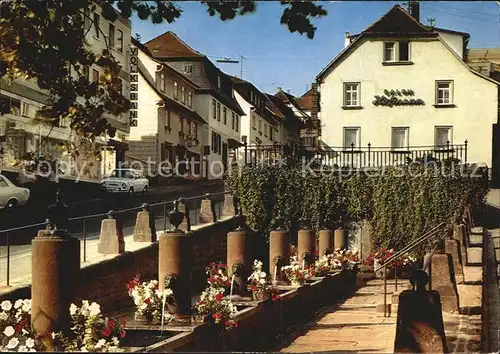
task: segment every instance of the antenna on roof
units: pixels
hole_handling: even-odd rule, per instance
[[[135,39],[139,42],[141,42],[141,35],[140,34],[136,32],[135,35]]]
[[[432,18],[427,18],[428,23],[429,21],[430,27],[434,27],[434,23],[436,20],[435,18],[431,17]]]

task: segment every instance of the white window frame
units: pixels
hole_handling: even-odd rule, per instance
[[[181,102],[183,103],[187,102],[185,101],[186,97],[185,92],[185,87],[183,86],[181,86]]]
[[[217,121],[219,121],[220,123],[221,119],[221,103],[219,102],[217,102]]]
[[[190,107],[192,107],[193,99],[193,93],[192,91],[188,91],[187,100],[187,105]]]
[[[119,29],[117,29],[117,34],[116,38],[117,42],[116,50],[121,53],[123,53],[123,31]]]
[[[361,106],[360,99],[361,92],[360,88],[361,84],[358,82],[344,82],[343,85],[343,92],[344,96],[343,103],[344,107],[359,107]],[[356,93],[357,99],[356,97],[356,101],[352,100],[352,96],[348,100],[348,95],[353,95],[351,94]],[[354,89],[350,88],[350,86],[352,86],[356,88]]]
[[[178,88],[178,83],[177,81],[173,81],[173,95],[174,99],[178,100],[179,99],[178,95],[179,97]]]
[[[409,149],[409,127],[392,127],[391,130],[391,149],[394,151],[405,151]],[[404,138],[404,142],[403,146],[395,146],[394,141],[394,135],[396,131],[403,131],[405,135]]]
[[[399,41],[384,41],[383,44],[383,62],[387,63],[408,62],[411,60],[411,41],[409,40],[401,40]],[[408,44],[408,58],[404,60],[401,60],[400,55],[400,43],[402,42],[407,42]],[[389,44],[392,44],[392,56],[391,58],[387,58],[387,53],[388,53],[387,49]]]
[[[165,92],[165,74],[162,72],[160,72],[159,75],[159,87],[160,91]]]
[[[383,45],[383,48],[384,62],[393,62],[397,61],[396,58],[396,42],[394,41],[385,41]],[[391,58],[388,58],[387,53],[388,55],[388,46],[391,45],[392,45],[392,54]]]
[[[349,131],[356,131],[356,142],[354,146],[354,150],[356,150],[360,148],[361,144],[361,127],[344,127],[343,130],[343,143],[344,149],[348,151],[348,150],[352,149],[352,148],[351,144],[346,144],[346,132]]]
[[[449,141],[451,146],[453,143],[453,126],[447,125],[440,125],[434,127],[434,145],[436,149],[444,149],[448,148],[446,143],[442,144],[438,144],[438,131],[446,129],[448,133],[448,137],[447,141]]]
[[[435,87],[436,90],[435,95],[436,95],[435,104],[438,106],[442,106],[453,105],[454,103],[454,84],[453,80],[436,80]],[[444,91],[447,89],[440,89],[439,86],[441,84],[449,84],[448,89],[449,93],[448,102],[438,102],[440,101],[439,96],[440,91]]]
[[[185,64],[184,67],[184,73],[192,73],[192,64]]]
[[[215,121],[216,117],[216,109],[217,103],[215,99],[212,99],[212,108],[213,110],[212,117]]]

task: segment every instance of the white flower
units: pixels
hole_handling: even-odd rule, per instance
[[[76,314],[77,310],[78,309],[76,305],[72,303],[70,306],[70,315],[72,316]]]
[[[35,342],[32,338],[28,338],[26,341],[26,346],[29,348],[33,348],[35,344]]]
[[[28,348],[25,346],[20,346],[19,345],[18,352],[28,352]]]
[[[8,316],[5,312],[0,312],[0,321],[2,321],[7,320]]]
[[[146,303],[142,303],[140,308],[143,310],[147,308],[147,304]]]
[[[29,333],[26,329],[22,328],[22,334],[25,335],[29,334]]]
[[[31,308],[31,300],[29,299],[25,300],[23,302],[22,310],[26,312],[30,312]]]
[[[167,297],[173,295],[173,291],[170,289],[168,288],[164,290],[165,297],[166,295]]]
[[[119,339],[116,337],[112,337],[111,341],[112,341],[115,346],[118,346],[119,344]]]
[[[27,352],[36,352],[36,350],[32,348],[31,348],[27,350],[29,351]]]
[[[23,304],[23,300],[22,299],[18,299],[18,301],[17,299],[14,305],[15,310],[16,309],[20,308]]]
[[[7,326],[9,327],[6,327],[3,333],[5,335],[8,337],[12,336],[15,332],[14,328],[11,326]]]
[[[83,346],[80,348],[80,352],[88,352],[85,346]]]
[[[90,305],[89,309],[89,312],[90,316],[96,316],[100,314],[100,312],[101,314],[100,305],[95,302],[94,302]]]
[[[102,347],[106,344],[106,340],[104,339],[100,339],[95,345],[95,349],[98,349]]]
[[[260,279],[259,283],[260,281],[260,284],[265,285],[266,284],[266,280],[264,279]]]
[[[8,343],[6,347],[6,348],[11,349],[12,349],[16,348],[19,343],[19,342],[18,338],[14,337],[15,338],[11,338]]]
[[[2,302],[0,306],[2,310],[6,311],[10,311],[10,310],[12,307],[12,303],[10,301],[6,300]]]

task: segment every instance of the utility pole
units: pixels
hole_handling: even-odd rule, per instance
[[[241,55],[238,55],[240,59],[241,60],[234,60],[230,58],[220,59],[216,60],[216,62],[221,63],[233,63],[235,64],[240,63],[240,78],[243,79],[243,60],[246,59],[246,58]]]
[[[427,18],[428,22],[430,23],[430,27],[434,27],[433,25],[436,20],[435,18],[431,17],[432,18]]]

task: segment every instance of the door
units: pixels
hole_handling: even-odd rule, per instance
[[[224,168],[224,172],[225,171],[227,170],[228,158],[228,145],[227,143],[223,143],[222,150],[222,160]]]

